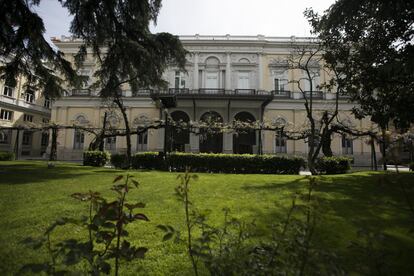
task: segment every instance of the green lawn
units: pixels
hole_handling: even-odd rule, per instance
[[[359,172],[346,175],[328,176],[320,176],[316,193],[322,199],[323,215],[314,235],[315,241],[318,246],[337,253],[341,259],[341,265],[350,272],[354,271],[356,253],[349,246],[352,241],[358,241],[357,231],[362,228],[375,232],[382,232],[385,236],[382,249],[386,252],[386,265],[392,269],[393,274],[408,275],[414,271],[414,233],[409,230],[413,228],[413,218],[407,207],[406,200],[397,181],[404,181],[409,191],[408,197],[414,202],[414,174],[408,173],[400,175],[368,172]],[[109,169],[85,167],[79,165],[60,163],[53,169],[46,169],[46,163],[33,161],[19,162],[0,162],[0,275],[13,275],[25,263],[43,260],[48,256],[42,251],[36,253],[18,243],[24,238],[40,234],[55,219],[62,216],[70,216],[77,217],[86,212],[86,207],[70,197],[72,193],[93,190],[112,197],[113,193],[109,189],[115,176],[126,172]],[[223,218],[222,208],[229,207],[233,215],[245,221],[255,220],[257,227],[257,237],[265,239],[269,234],[269,225],[283,218],[290,203],[292,194],[304,188],[307,181],[304,176],[290,175],[245,175],[199,174],[199,181],[192,183],[191,197],[199,209],[211,209],[209,220],[212,224],[219,224]],[[123,265],[121,275],[182,275],[191,274],[191,267],[185,252],[185,245],[161,241],[163,234],[155,226],[159,224],[168,224],[184,231],[184,212],[174,193],[177,173],[147,171],[143,172],[132,172],[141,183],[139,190],[132,190],[128,196],[130,200],[144,201],[147,205],[144,213],[149,217],[150,222],[138,222],[128,226],[131,234],[129,239],[136,245],[148,246],[149,251],[145,259]],[[80,229],[69,227],[57,232],[55,239],[74,237],[81,234]],[[387,177],[391,182],[383,181]],[[370,256],[366,256],[368,263]]]

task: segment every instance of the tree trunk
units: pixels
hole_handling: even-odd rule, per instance
[[[328,157],[332,157],[333,155],[333,153],[331,147],[331,141],[332,143],[331,135],[331,131],[329,130],[324,130],[324,131],[321,138],[322,147],[322,151],[324,155],[324,156]]]
[[[387,145],[386,138],[386,129],[383,127],[381,128],[382,132],[382,145],[381,149],[383,162],[383,168],[385,172],[387,169],[387,160],[386,149]]]
[[[373,169],[376,171],[378,170],[376,154],[375,147],[375,141],[372,137],[371,140],[371,153]]]
[[[129,169],[131,167],[132,155],[131,136],[131,130],[130,130],[128,118],[126,113],[126,109],[122,102],[121,103],[120,99],[115,99],[114,102],[116,103],[120,110],[122,114],[124,121],[125,126],[125,130],[127,146],[127,157],[126,164]]]
[[[52,137],[51,148],[50,152],[49,161],[56,161],[57,159],[57,136],[58,130],[56,126],[55,126],[53,127],[52,128]]]
[[[15,144],[14,150],[15,154],[15,160],[18,160],[19,158],[19,142],[20,131],[18,128],[17,130]]]
[[[97,137],[98,140],[99,138],[99,151],[104,151],[104,144],[105,132],[107,116],[107,112],[104,113],[103,127],[102,132],[100,136],[100,138]]]

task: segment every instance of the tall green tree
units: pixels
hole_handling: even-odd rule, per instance
[[[326,62],[333,62],[341,65],[339,69],[344,82],[345,90],[358,105],[353,110],[356,117],[361,118],[368,116],[383,130],[382,151],[384,162],[384,169],[386,169],[386,131],[392,122],[396,128],[407,129],[414,120],[414,59],[414,2],[401,0],[392,1],[378,0],[359,1],[355,0],[337,0],[321,17],[310,9],[305,12],[313,28],[314,33],[318,35],[329,58]]]
[[[83,43],[76,58],[78,64],[81,64],[89,50],[98,59],[98,69],[95,74],[97,80],[94,86],[99,88],[101,98],[111,99],[118,107],[122,114],[126,130],[127,150],[127,163],[131,163],[131,132],[128,118],[122,95],[122,86],[128,84],[132,91],[142,88],[166,86],[166,82],[162,79],[162,75],[168,65],[173,63],[184,70],[186,51],[178,38],[168,33],[162,33],[152,34],[149,29],[150,22],[155,23],[161,7],[161,0],[147,0],[143,1],[127,0],[67,0],[61,2],[73,17],[70,30],[73,35],[82,39]]]
[[[152,34],[149,29],[150,23],[155,23],[161,7],[161,0],[58,0],[66,8],[73,17],[70,30],[74,37],[81,39],[82,43],[78,53],[75,57],[76,67],[81,67],[86,55],[92,54],[98,62],[98,69],[95,73],[96,81],[93,86],[99,93],[102,98],[113,101],[122,113],[126,133],[128,164],[131,159],[131,133],[127,111],[127,106],[123,103],[122,90],[123,86],[129,86],[132,91],[142,88],[166,86],[166,82],[162,79],[162,75],[168,65],[174,64],[184,71],[186,51],[177,37],[167,33]],[[6,22],[0,26],[1,56],[5,59],[12,59],[6,63],[6,77],[15,77],[19,74],[23,73],[34,77],[50,91],[55,91],[58,97],[63,90],[62,81],[55,72],[56,68],[66,76],[71,77],[76,75],[68,62],[64,60],[60,52],[53,50],[43,37],[44,27],[42,20],[37,14],[32,11],[32,6],[39,4],[40,0],[24,1],[25,0],[8,1],[0,0],[0,8],[5,14],[1,13],[0,23]]]
[[[62,94],[63,90],[64,81],[68,81],[73,84],[76,80],[76,74],[70,63],[64,57],[62,53],[52,48],[44,38],[45,27],[41,18],[33,11],[33,7],[39,4],[40,0],[0,0],[0,76],[8,85],[15,86],[18,75],[26,79],[25,85],[27,89],[43,90],[44,95],[52,99],[58,97]]]

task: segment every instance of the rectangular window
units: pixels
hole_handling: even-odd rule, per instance
[[[283,92],[287,91],[288,85],[288,80],[286,79],[275,78],[274,81],[274,90],[277,92]]]
[[[179,71],[175,71],[175,75],[174,88],[179,89],[181,88],[185,88],[186,82],[184,76],[184,74]]]
[[[33,115],[24,114],[23,120],[29,122],[33,122]]]
[[[14,88],[9,86],[4,86],[3,93],[3,95],[9,97],[13,97],[13,94]]]
[[[4,120],[11,121],[12,119],[13,112],[8,110],[2,109],[1,108],[0,115],[0,119]]]
[[[34,91],[30,90],[28,90],[25,94],[25,101],[29,103],[34,103],[35,99],[35,95]]]
[[[32,132],[28,131],[25,131],[23,132],[22,145],[29,146],[32,144]]]
[[[116,148],[116,136],[112,137],[109,137],[105,139],[105,149],[108,150],[115,150]]]
[[[353,140],[345,136],[342,136],[342,154],[353,154]]]
[[[0,130],[0,144],[10,144],[11,138],[11,130]]]
[[[73,148],[77,150],[85,148],[84,147],[84,133],[81,131],[77,129],[75,129],[74,136],[74,144]]]
[[[42,134],[41,141],[41,145],[42,147],[46,147],[48,145],[49,139],[49,133],[47,132],[43,132]]]
[[[240,71],[239,73],[238,71],[238,89],[250,89],[250,83],[249,76],[249,72],[244,72]]]
[[[287,153],[287,138],[284,136],[282,131],[278,131],[276,134],[275,139],[275,152],[278,153]]]
[[[50,100],[46,97],[44,101],[44,107],[46,108],[50,108],[51,107],[50,103],[51,104]]]
[[[146,132],[138,134],[137,143],[137,151],[147,151],[148,136],[148,132],[146,130]]]

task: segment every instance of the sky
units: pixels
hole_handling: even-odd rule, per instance
[[[310,36],[310,27],[303,15],[304,10],[311,7],[316,11],[321,13],[334,3],[334,0],[292,0],[288,1],[274,0],[164,0],[158,19],[157,25],[150,28],[154,32],[169,32],[175,35],[223,35],[227,34],[236,35],[260,35],[273,36]],[[35,8],[36,12],[43,18],[46,29],[46,38],[70,35],[69,30],[71,18],[65,9],[61,7],[57,0],[42,0],[40,6]]]

